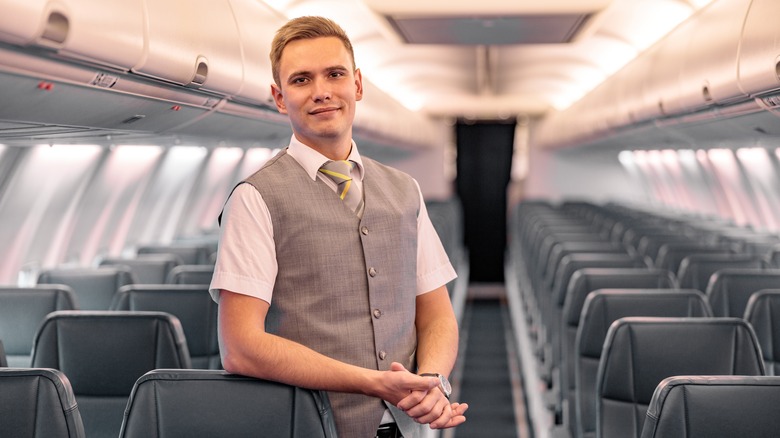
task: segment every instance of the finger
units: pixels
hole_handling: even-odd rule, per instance
[[[424,377],[413,375],[412,374],[412,378],[407,381],[403,382],[403,388],[410,391],[422,391],[427,392],[434,388],[438,387],[439,383],[438,379],[434,377]]]
[[[453,415],[453,411],[450,404],[445,403],[444,407],[439,416],[430,422],[431,429],[438,429],[445,428],[451,421]]]
[[[448,403],[439,400],[432,405],[430,409],[428,409],[420,415],[412,417],[416,420],[415,421],[421,424],[430,424],[432,428],[442,427],[448,423],[451,416],[451,410]]]
[[[456,427],[462,424],[466,421],[466,417],[462,415],[457,415],[459,416],[452,416],[449,422],[441,429]]]
[[[452,403],[451,407],[453,411],[453,415],[464,415],[467,410],[468,410],[469,406],[467,403]]]
[[[452,410],[448,401],[440,391],[433,388],[420,403],[407,411],[406,414],[415,419],[418,423],[425,424],[429,424],[438,420],[438,426],[444,426],[448,421],[452,414]]]
[[[427,395],[427,391],[411,391],[408,396],[405,397],[395,405],[403,411],[406,412],[411,409],[418,405],[425,397]]]
[[[463,404],[453,403],[451,406],[453,412],[452,416],[447,424],[442,428],[449,428],[458,426],[466,421],[466,417],[463,415],[469,407],[468,404]]]

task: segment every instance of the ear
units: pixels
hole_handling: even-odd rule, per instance
[[[287,114],[286,106],[284,102],[284,97],[282,92],[280,88],[275,84],[271,84],[271,92],[278,111],[282,114]]]
[[[359,68],[354,71],[356,90],[356,101],[358,101],[362,100],[363,95],[362,74]]]

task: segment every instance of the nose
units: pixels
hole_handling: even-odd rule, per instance
[[[319,79],[314,81],[314,85],[313,89],[312,98],[315,102],[322,102],[331,99],[331,91],[330,87],[325,80]]]

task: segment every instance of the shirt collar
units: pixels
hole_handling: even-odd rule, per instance
[[[312,180],[316,180],[319,168],[329,159],[312,148],[302,143],[293,135],[291,138],[287,153],[301,165]],[[351,140],[351,149],[348,160],[356,162],[357,176],[361,182],[364,176],[364,168],[361,158],[354,140]]]

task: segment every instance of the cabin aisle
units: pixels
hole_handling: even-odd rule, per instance
[[[461,346],[456,373],[456,400],[469,403],[466,423],[442,436],[460,438],[516,438],[529,437],[525,408],[512,332],[505,299],[505,288],[500,284],[483,285],[472,285],[469,289],[469,299],[466,305],[461,332]]]

